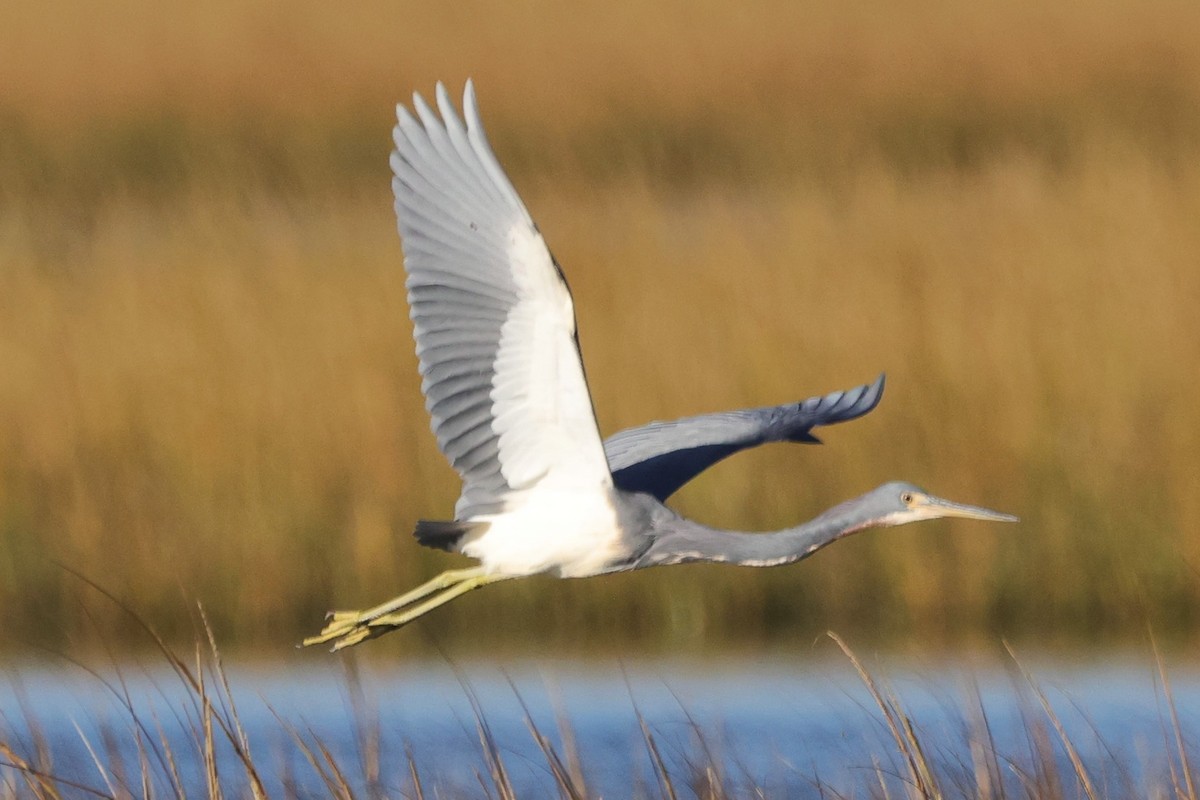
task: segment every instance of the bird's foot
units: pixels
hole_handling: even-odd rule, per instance
[[[335,611],[327,615],[327,623],[320,633],[302,640],[303,647],[332,642],[332,653],[354,645],[401,627],[463,594],[488,583],[503,580],[503,576],[486,576],[480,568],[444,573],[414,590],[393,600],[366,611]]]
[[[331,652],[338,651],[399,628],[479,585],[475,577],[457,583],[419,604],[406,600],[406,596],[367,611],[336,611],[328,613],[326,625],[318,635],[304,639],[302,645],[307,646],[332,642]]]
[[[336,652],[404,626],[415,619],[463,592],[455,592],[451,597],[435,596],[432,601],[422,604],[402,613],[374,615],[370,612],[350,611],[341,611],[331,612],[327,617],[327,623],[320,633],[303,640],[303,646],[308,646],[333,642],[330,652]],[[472,587],[464,587],[464,591]]]
[[[327,614],[327,623],[319,634],[304,639],[302,643],[304,647],[332,642],[331,652],[337,651],[382,634],[391,628],[372,628],[373,618],[369,612],[351,611],[337,611]]]

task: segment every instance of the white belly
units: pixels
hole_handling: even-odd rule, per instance
[[[503,514],[477,516],[471,520],[490,523],[484,531],[469,536],[461,548],[464,554],[477,559],[489,573],[516,576],[552,571],[563,577],[582,577],[599,573],[623,555],[620,546],[621,538],[611,491],[552,488],[544,485],[517,496]]]

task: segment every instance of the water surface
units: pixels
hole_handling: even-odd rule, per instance
[[[607,797],[660,796],[658,777],[639,715],[677,788],[709,769],[736,793],[758,791],[770,796],[817,797],[832,790],[857,796],[880,794],[879,777],[901,792],[907,769],[873,697],[848,662],[782,658],[696,662],[472,662],[455,669],[442,661],[364,668],[352,680],[340,662],[297,657],[295,662],[229,665],[226,669],[238,718],[246,732],[253,761],[272,795],[324,796],[329,788],[305,753],[306,746],[328,774],[330,758],[358,793],[398,796],[411,789],[410,755],[426,791],[451,796],[482,796],[495,792],[480,733],[481,719],[517,793],[542,797],[556,790],[546,754],[535,741],[530,722],[567,761],[563,733],[574,740],[589,791]],[[56,774],[102,790],[125,781],[137,788],[143,770],[164,791],[170,784],[167,749],[188,792],[202,795],[205,779],[201,706],[195,692],[164,666],[129,665],[92,675],[73,667],[30,665],[10,668],[0,690],[4,736],[25,759],[36,763],[33,724],[45,734]],[[982,751],[999,753],[996,763],[1012,786],[1035,779],[1037,740],[1050,741],[1058,768],[1071,778],[1065,752],[1029,684],[1012,665],[869,663],[883,690],[897,697],[947,792],[969,794]],[[1029,668],[1101,791],[1115,797],[1166,781],[1173,733],[1155,668],[1147,659],[1081,662],[1035,661]],[[1171,684],[1185,733],[1200,730],[1200,671],[1173,668]],[[244,769],[217,729],[218,765],[226,789],[236,792],[245,788]],[[233,715],[209,674],[207,689],[225,719]]]

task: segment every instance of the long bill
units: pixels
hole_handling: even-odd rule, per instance
[[[1014,522],[1020,521],[1017,516],[992,510],[982,507],[960,503],[929,495],[924,495],[914,511],[920,510],[922,518],[930,519],[952,517],[991,521]]]

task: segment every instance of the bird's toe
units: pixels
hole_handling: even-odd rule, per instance
[[[378,631],[373,630],[369,627],[365,625],[360,625],[336,640],[330,649],[330,652],[335,652],[356,645],[367,639],[379,635]]]
[[[304,639],[302,643],[303,647],[326,643],[347,635],[356,633],[358,628],[366,629],[365,621],[361,617],[361,613],[357,611],[330,612],[326,617],[327,624],[318,634]]]

